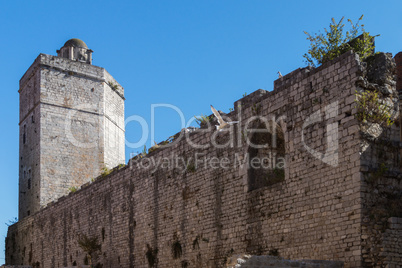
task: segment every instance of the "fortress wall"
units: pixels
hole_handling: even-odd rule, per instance
[[[388,218],[388,226],[382,234],[382,245],[384,246],[383,251],[384,252],[381,257],[392,267],[392,265],[396,267],[402,263],[402,258],[401,254],[402,242],[400,238],[402,237],[402,218],[400,214],[399,217],[392,217]]]
[[[339,260],[344,261],[346,267],[357,267],[361,265],[361,235],[362,205],[360,159],[359,153],[360,141],[358,122],[354,118],[355,82],[362,69],[354,53],[346,53],[340,57],[316,69],[299,69],[276,81],[274,91],[270,92],[259,90],[236,102],[234,111],[227,115],[233,120],[242,120],[233,129],[233,147],[195,149],[184,139],[148,154],[145,160],[157,162],[159,158],[173,159],[180,157],[188,161],[186,165],[152,167],[147,169],[141,166],[143,159],[131,160],[128,166],[115,171],[74,193],[62,198],[34,215],[27,217],[10,227],[6,243],[6,260],[8,264],[38,264],[42,267],[58,267],[71,266],[75,262],[81,265],[85,256],[78,244],[79,234],[86,234],[99,239],[103,249],[94,257],[94,263],[101,263],[105,267],[148,267],[148,263],[155,257],[155,267],[212,267],[223,267],[226,259],[234,254],[279,255],[288,259],[304,259]],[[254,116],[284,118],[277,123],[284,129],[283,142],[286,153],[285,170],[273,169],[266,173],[243,165],[247,155],[259,155],[268,151],[253,151],[245,142],[258,137],[250,131],[244,131],[246,120]],[[196,144],[210,144],[211,140],[217,140],[221,145],[230,138],[231,133],[202,130],[188,134],[189,140]],[[227,158],[229,168],[213,168],[212,160]],[[253,121],[250,126],[258,126],[261,122]],[[256,174],[265,175],[263,181]]]
[[[402,196],[402,185],[400,167],[400,148],[399,141],[392,141],[385,139],[391,133],[385,133],[373,142],[368,149],[362,153],[361,177],[363,202],[361,235],[362,241],[362,255],[364,267],[373,267],[387,264],[391,267],[398,267],[402,261],[401,248],[402,250],[402,208],[401,204]]]
[[[401,202],[402,198],[401,167],[400,111],[396,109],[390,112],[395,115],[395,123],[389,127],[385,127],[377,123],[370,123],[362,124],[361,152],[360,156],[361,162],[362,204],[362,223],[361,232],[362,258],[364,267],[376,267],[381,266],[398,267],[402,261],[401,251],[402,247],[401,233],[402,211]],[[365,83],[358,83],[358,87],[375,88],[382,93],[383,102],[389,104],[394,103],[394,108],[398,108],[398,84],[400,80],[400,64],[398,58],[399,52],[393,60],[391,53],[380,53],[371,58],[365,69],[367,74]]]

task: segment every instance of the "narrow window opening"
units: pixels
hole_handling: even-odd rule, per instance
[[[26,142],[26,125],[24,125],[23,139],[23,144],[27,143]]]
[[[30,189],[31,189],[31,181],[32,177],[31,176],[31,169],[29,169],[28,174],[27,188]]]

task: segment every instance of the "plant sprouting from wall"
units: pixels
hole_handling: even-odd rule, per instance
[[[96,237],[90,237],[84,234],[83,234],[79,236],[78,243],[80,247],[86,254],[86,256],[88,260],[88,264],[92,267],[92,258],[94,253],[100,250],[101,250],[101,246],[98,242],[98,238]]]
[[[171,247],[172,253],[173,258],[175,259],[179,259],[182,255],[182,247],[177,235],[178,234],[174,234],[174,240]]]
[[[261,111],[261,104],[255,104],[255,102],[251,108],[254,116],[255,115],[256,115],[260,113]]]
[[[127,165],[123,164],[119,164],[118,167],[120,169],[125,167]]]
[[[186,169],[187,171],[192,173],[196,172],[196,167],[194,162],[191,162],[187,164]]]
[[[334,18],[332,18],[329,29],[324,28],[324,33],[320,33],[312,35],[305,31],[304,33],[308,36],[307,38],[310,42],[310,47],[307,53],[303,55],[307,64],[313,66],[320,65],[335,58],[348,51],[352,50],[359,55],[362,60],[374,53],[375,46],[374,45],[374,37],[379,36],[379,35],[372,37],[369,33],[365,31],[363,24],[360,24],[363,18],[363,14],[354,25],[350,19],[346,20],[350,23],[351,29],[345,32],[343,22],[344,18],[343,16],[337,24]]]
[[[210,121],[212,118],[212,116],[210,116],[200,115],[199,117],[195,116],[196,123],[201,127],[201,125],[203,125]]]
[[[108,84],[110,87],[111,88],[114,90],[118,90],[118,85],[112,82],[108,82]]]
[[[104,176],[106,176],[110,174],[113,170],[112,169],[108,169],[105,165],[105,167],[103,167],[101,171],[102,171],[101,175]]]
[[[78,189],[78,187],[74,186],[68,188],[71,193],[75,193]]]
[[[146,257],[150,268],[154,267],[157,262],[157,256],[158,250],[157,248],[153,249],[149,244],[147,244],[147,248]]]
[[[161,146],[154,141],[154,145],[148,149],[148,153],[150,153],[160,148]]]
[[[356,113],[356,117],[360,122],[365,123],[378,124],[383,127],[387,127],[392,125],[394,123],[392,119],[394,114],[392,114],[393,108],[384,103],[381,99],[377,91],[371,91],[365,90],[367,91],[357,92],[356,90],[356,107],[357,111]]]

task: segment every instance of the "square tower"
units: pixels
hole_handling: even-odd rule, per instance
[[[70,39],[58,52],[58,56],[40,54],[20,80],[19,92],[20,96],[19,179],[19,219],[23,218],[38,211],[49,203],[69,193],[71,187],[78,187],[100,174],[103,167],[112,168],[125,162],[124,88],[103,68],[92,65],[92,52],[83,41],[76,39]]]

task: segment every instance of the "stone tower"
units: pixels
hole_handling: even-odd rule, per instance
[[[58,56],[40,54],[20,80],[19,91],[20,96],[19,179],[19,219],[23,218],[38,211],[49,203],[69,193],[71,187],[77,187],[89,181],[100,174],[103,167],[112,168],[125,162],[124,90],[108,72],[103,68],[92,65],[92,52],[82,40],[72,39],[67,41],[61,49],[57,51]]]

